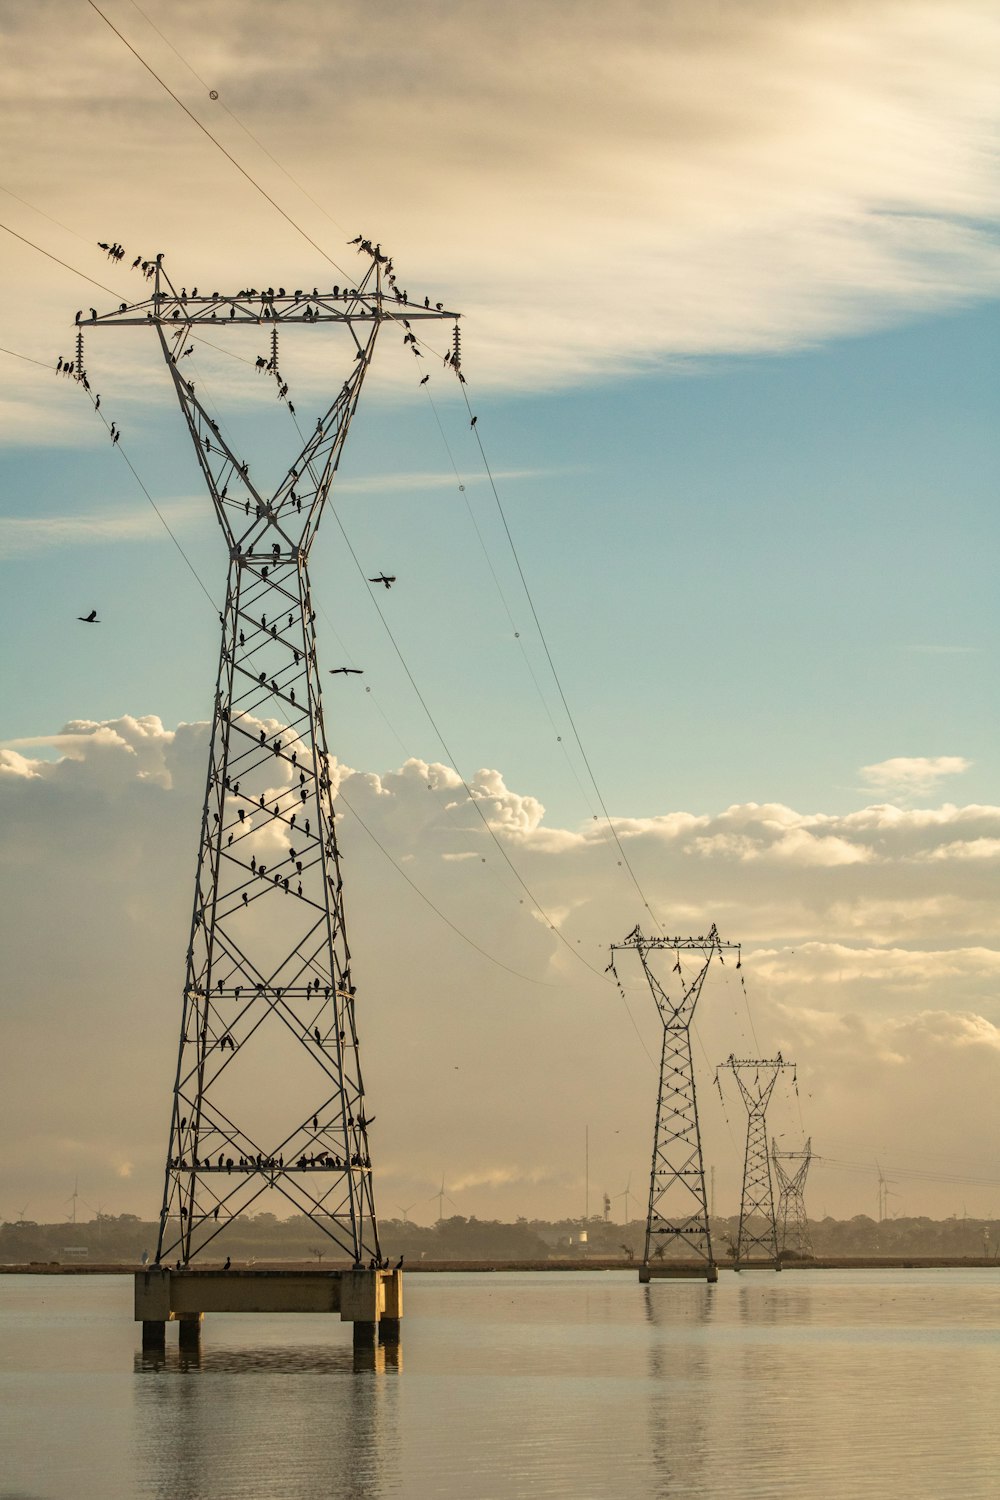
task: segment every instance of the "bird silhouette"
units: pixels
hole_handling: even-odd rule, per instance
[[[336,669],[329,669],[329,675],[348,674],[359,675],[363,675],[363,669],[359,669],[347,667],[341,667]]]
[[[386,575],[383,573],[377,576],[369,578],[368,581],[374,584],[383,584],[388,591],[396,580],[395,575]]]
[[[96,609],[93,609],[87,617],[76,617],[83,623],[101,623],[98,618]]]

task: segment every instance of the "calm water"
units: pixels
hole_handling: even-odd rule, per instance
[[[164,1366],[144,1365],[131,1315],[131,1278],[0,1276],[0,1496],[5,1500],[333,1500],[391,1496],[486,1500],[514,1497],[844,1497],[992,1497],[1000,1493],[1000,1274],[987,1271],[724,1273],[718,1285],[663,1283],[643,1289],[629,1273],[410,1275],[400,1361],[356,1369],[348,1328],[332,1318],[208,1316],[199,1363],[182,1362],[171,1330]]]

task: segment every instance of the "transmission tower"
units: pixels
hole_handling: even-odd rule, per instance
[[[690,1033],[694,1013],[712,959],[734,951],[740,964],[740,945],[721,941],[714,924],[706,937],[645,938],[637,926],[623,942],[611,945],[613,974],[615,952],[633,951],[638,954],[663,1026],[663,1034],[645,1242],[640,1279],[649,1280],[651,1255],[663,1262],[698,1257],[705,1264],[707,1280],[715,1282],[718,1278],[711,1242]],[[663,950],[673,951],[679,997],[673,1000],[650,966],[649,954]],[[679,955],[685,952],[701,955],[700,965],[693,978],[685,981]]]
[[[798,1255],[812,1257],[813,1251],[804,1202],[804,1190],[812,1158],[811,1138],[806,1140],[803,1150],[799,1152],[779,1152],[776,1140],[772,1139],[771,1157],[779,1191],[777,1215],[779,1248],[781,1252],[793,1249]],[[798,1167],[790,1171],[782,1163],[798,1163]]]
[[[380,249],[363,240],[364,270],[356,286],[309,293],[250,289],[205,297],[178,291],[158,258],[145,267],[153,286],[151,299],[78,322],[82,330],[146,326],[154,329],[226,546],[229,565],[182,1011],[179,1048],[156,1260],[188,1262],[273,1188],[357,1265],[380,1259],[368,1136],[369,1112],[362,1075],[356,1021],[357,999],[348,940],[308,570],[309,555],[383,322],[439,320],[457,315],[409,303]],[[279,332],[286,327],[334,325],[349,336],[346,379],[272,493],[259,486],[183,372],[189,341],[251,324],[269,334],[269,357],[256,360],[288,394],[279,372]]]
[[[767,1146],[766,1109],[777,1079],[784,1070],[794,1070],[794,1064],[786,1063],[779,1052],[774,1059],[738,1059],[733,1055],[716,1070],[716,1082],[722,1092],[718,1074],[724,1069],[731,1070],[739,1087],[748,1115],[747,1139],[739,1224],[734,1261],[735,1270],[748,1263],[755,1249],[763,1250],[777,1270],[781,1270],[770,1160]]]

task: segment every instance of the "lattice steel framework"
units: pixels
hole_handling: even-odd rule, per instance
[[[357,1265],[381,1258],[368,1138],[369,1114],[362,1074],[327,740],[321,700],[308,560],[382,322],[452,319],[457,315],[407,302],[379,248],[361,243],[367,262],[357,286],[310,293],[247,289],[233,295],[178,293],[159,259],[149,263],[152,298],[84,321],[86,329],[150,325],[155,331],[230,556],[199,851],[157,1257],[187,1262],[273,1188]],[[347,379],[271,495],[259,487],[179,367],[187,337],[251,324],[270,335],[270,361],[257,360],[279,379],[277,330],[288,325],[336,325],[351,337]]]
[[[653,1143],[643,1268],[648,1271],[651,1255],[658,1260],[699,1258],[705,1264],[708,1280],[717,1280],[710,1230],[690,1028],[712,959],[734,952],[740,965],[740,945],[721,941],[714,924],[706,936],[645,938],[637,927],[621,943],[611,945],[613,971],[615,952],[634,951],[638,954],[663,1026],[659,1085]],[[650,965],[650,953],[673,951],[679,998],[672,999]],[[679,956],[684,952],[702,955],[700,965],[692,978],[685,980]]]
[[[777,1215],[779,1251],[793,1250],[801,1256],[812,1256],[813,1251],[804,1202],[804,1190],[812,1157],[810,1137],[801,1152],[779,1151],[776,1140],[772,1139],[771,1157],[779,1191]],[[782,1165],[786,1162],[798,1162],[798,1167],[790,1172]]]
[[[763,1250],[778,1270],[780,1264],[770,1159],[767,1146],[766,1109],[777,1080],[784,1070],[794,1071],[794,1064],[787,1063],[779,1053],[773,1059],[738,1059],[733,1055],[717,1069],[716,1079],[722,1070],[731,1070],[738,1085],[748,1116],[747,1137],[739,1223],[734,1260],[735,1268],[748,1263],[755,1248]]]

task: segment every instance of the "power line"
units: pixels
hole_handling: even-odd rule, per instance
[[[600,977],[598,970],[588,962],[556,925],[518,871],[486,816],[470,785],[458,767],[457,758],[450,748],[447,741],[414,677],[356,554],[336,507],[332,503],[330,507],[346,545],[363,581],[397,657],[426,716],[468,795],[470,804],[482,822],[486,831],[520,886],[557,937],[579,962]]]
[[[590,798],[564,743],[523,641],[473,509],[438,412],[436,403],[428,389],[427,396],[443,444],[455,475],[469,518],[474,529],[489,571],[492,577],[515,639],[540,701],[568,766],[591,813],[593,808]]]
[[[271,205],[292,228],[298,233],[332,266],[349,279],[349,275],[270,195],[197,117],[142,56],[96,4],[94,0],[86,1],[145,69],[182,110],[192,122],[212,143],[236,169]]]
[[[135,0],[129,0],[134,8],[208,93],[211,100],[218,105],[283,174],[328,220],[333,226],[346,234],[346,228],[331,216],[326,210],[268,149],[235,112],[229,108],[216,89],[210,87],[189,61],[142,9]]]
[[[182,545],[154,500],[120,441],[114,444],[120,453],[138,485],[183,559],[189,570],[214,611],[218,612],[218,607]],[[95,410],[110,433],[112,426],[103,412],[95,405]]]
[[[650,904],[630,862],[608,811],[571,711],[531,594],[510,528],[485,451],[478,425],[474,420],[466,383],[463,379],[461,386],[466,406],[473,423],[472,428],[523,589],[561,701],[580,753],[607,824],[630,877],[647,911],[662,935],[663,929]]]
[[[57,264],[81,277],[86,281],[120,300],[120,293],[106,286],[28,239],[5,224],[0,223],[0,228]]]
[[[21,197],[4,185],[0,183],[0,190],[15,200],[63,230],[79,239],[84,243],[88,243],[83,235],[42,210]]]
[[[536,984],[554,988],[554,982],[522,973],[491,954],[448,918],[423,890],[416,884],[385,847],[344,795],[342,787],[338,787],[337,796],[345,805],[379,850],[385,856],[415,893],[428,905],[443,922],[465,942],[492,963],[518,978]]]
[[[36,365],[49,371],[52,369],[51,363],[46,363],[12,350],[0,346],[0,352],[19,359]]]

